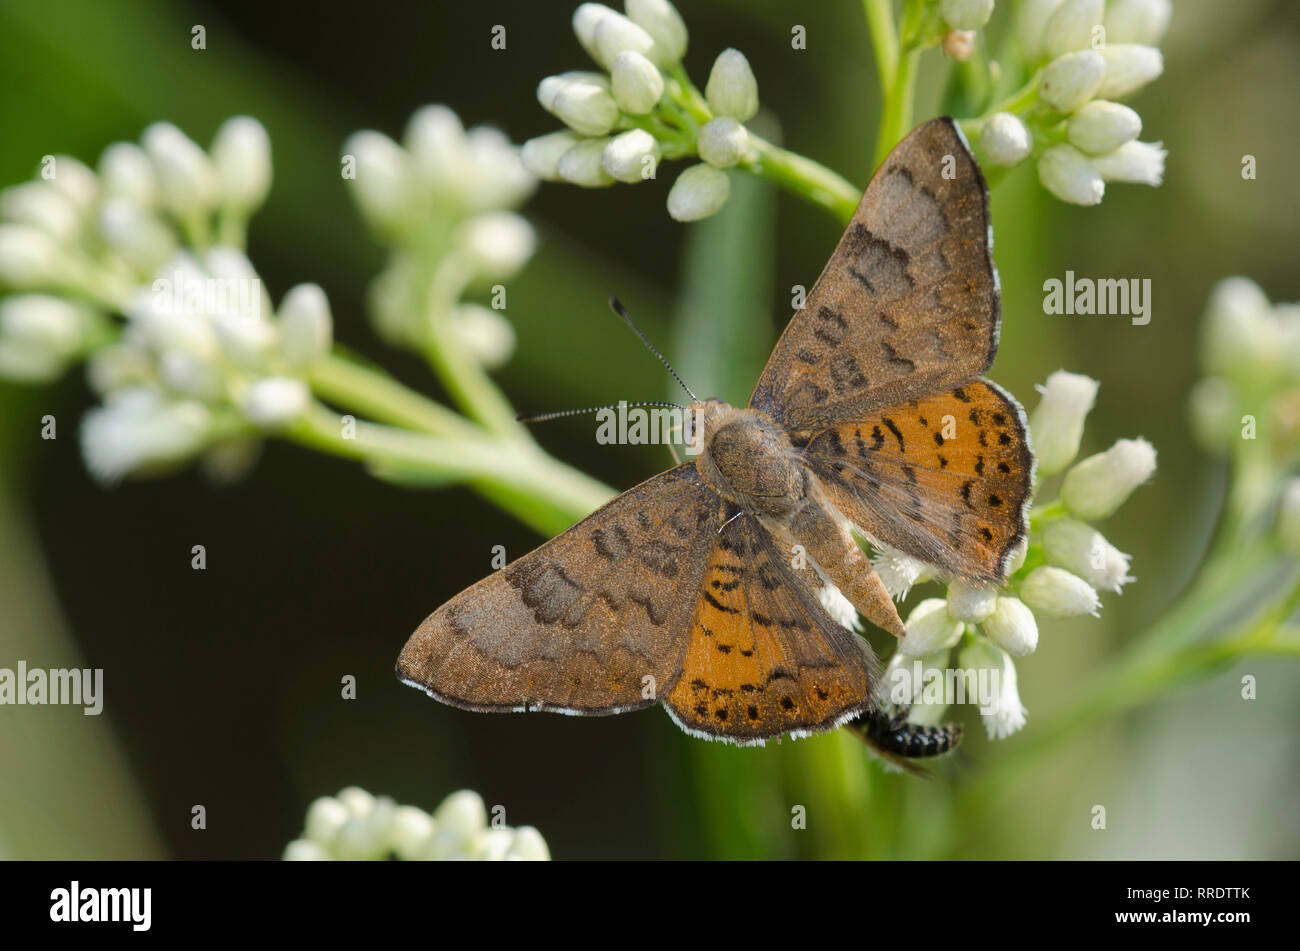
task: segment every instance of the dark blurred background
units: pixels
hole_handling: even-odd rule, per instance
[[[446,708],[395,682],[391,666],[406,637],[429,611],[487,572],[493,544],[517,557],[540,539],[469,491],[413,492],[375,481],[351,464],[273,442],[245,481],[217,488],[195,471],[105,490],[90,479],[76,450],[75,423],[94,399],[78,373],[54,388],[0,387],[0,665],[105,667],[106,713],[97,719],[63,707],[0,709],[0,857],[277,858],[313,798],[353,784],[427,808],[464,785],[505,806],[509,823],[538,825],[557,857],[702,857],[767,855],[1296,857],[1300,852],[1294,794],[1299,764],[1300,679],[1291,664],[1258,661],[1262,697],[1247,714],[1233,701],[1239,670],[1076,738],[974,816],[952,810],[946,791],[1003,751],[973,735],[964,767],[930,783],[834,774],[833,737],[762,750],[723,749],[686,738],[657,710],[604,719],[475,715]],[[1223,275],[1247,273],[1276,301],[1300,298],[1297,92],[1300,88],[1300,13],[1293,2],[1178,0],[1162,78],[1136,98],[1147,140],[1162,140],[1171,153],[1164,187],[1112,186],[1102,206],[1085,210],[1051,200],[1023,166],[993,193],[996,255],[1004,286],[1004,343],[993,375],[1032,408],[1034,385],[1060,366],[1103,381],[1084,451],[1140,433],[1160,451],[1158,476],[1105,529],[1141,579],[1094,619],[1045,624],[1040,650],[1019,666],[1028,730],[1180,594],[1209,537],[1223,484],[1222,466],[1191,447],[1184,421],[1206,291]],[[434,397],[442,396],[422,364],[381,344],[363,313],[364,286],[383,261],[339,181],[338,150],[350,131],[371,127],[397,137],[415,107],[444,101],[469,124],[494,123],[518,142],[556,126],[533,97],[540,77],[587,64],[568,24],[575,2],[312,4],[0,0],[0,186],[25,180],[48,152],[94,161],[105,146],[168,119],[203,145],[230,114],[256,115],[272,135],[276,185],[252,227],[249,252],[275,300],[298,281],[321,282],[333,303],[337,337]],[[594,191],[544,184],[525,211],[542,232],[541,251],[509,292],[520,351],[498,378],[518,407],[551,409],[666,393],[664,373],[604,307],[616,292],[656,340],[669,340],[689,227],[666,216],[667,174],[656,183]],[[866,184],[880,99],[860,3],[680,2],[692,39],[685,65],[701,87],[716,52],[733,45],[748,55],[786,145]],[[828,213],[783,194],[774,201],[775,267],[760,269],[764,307],[752,333],[771,342],[789,315],[789,286],[815,280],[841,229]],[[1152,278],[1153,321],[1043,316],[1041,283],[1070,269],[1081,275]],[[539,428],[538,439],[558,457],[622,489],[668,465],[661,448],[595,446],[584,420]],[[819,803],[819,783],[864,782],[862,830],[789,832],[790,803]],[[945,65],[926,55],[917,121],[936,109]],[[1086,810],[1095,802],[1116,803],[1112,836],[1089,835]],[[807,26],[808,50],[790,49],[791,23]],[[45,413],[58,417],[58,440],[37,438]],[[358,700],[340,700],[340,677],[357,676]],[[1244,153],[1258,157],[1258,181],[1240,179]],[[192,805],[207,807],[208,831],[190,830]],[[492,25],[507,26],[507,50],[489,48]],[[191,25],[207,27],[207,50],[190,49]],[[207,571],[190,570],[194,544],[207,546]]]

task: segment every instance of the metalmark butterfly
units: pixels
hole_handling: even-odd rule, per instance
[[[998,345],[1000,305],[985,182],[955,122],[943,117],[920,126],[895,148],[871,181],[844,235],[802,308],[790,321],[744,410],[711,399],[693,406],[703,422],[699,456],[629,490],[562,534],[459,594],[423,621],[400,655],[397,676],[438,700],[470,710],[611,714],[660,703],[690,735],[747,744],[830,729],[854,719],[877,745],[902,756],[924,755],[952,744],[952,733],[919,734],[885,712],[877,691],[879,667],[867,643],[831,619],[815,591],[829,579],[869,621],[900,637],[905,632],[892,599],[844,523],[851,522],[867,537],[935,566],[945,575],[991,584],[1004,580],[1012,553],[1024,538],[1033,464],[1022,410],[1012,397],[982,378]]]

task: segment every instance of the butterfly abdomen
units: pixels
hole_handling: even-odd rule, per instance
[[[925,725],[910,723],[898,716],[891,716],[883,712],[872,712],[855,721],[855,725],[870,744],[881,751],[909,759],[926,758],[940,755],[957,748],[963,735],[963,726],[958,724]]]

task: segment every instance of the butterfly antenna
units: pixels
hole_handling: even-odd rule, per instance
[[[699,398],[685,383],[672,366],[635,323],[628,312],[616,297],[610,297],[610,305],[614,311],[632,330],[646,347],[655,355],[694,402],[699,402]]]
[[[607,409],[616,409],[622,404],[629,408],[636,407],[653,407],[687,409],[679,404],[663,401],[644,401],[632,403],[618,403],[602,406],[546,412],[523,412],[516,415],[516,422],[532,423],[592,413]]]

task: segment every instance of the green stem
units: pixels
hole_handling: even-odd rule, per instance
[[[894,147],[912,128],[916,74],[922,43],[919,35],[925,10],[924,0],[907,0],[902,25],[902,41],[895,66],[883,92],[883,106],[877,140],[874,167],[879,167]]]
[[[741,166],[753,174],[778,184],[796,194],[829,210],[846,223],[851,219],[861,197],[861,190],[840,175],[812,160],[751,134],[751,140],[757,151],[757,158]]]
[[[314,365],[310,374],[310,382],[315,393],[324,399],[361,412],[377,420],[431,434],[462,437],[479,433],[479,429],[458,414],[404,386],[383,372],[360,364],[335,353],[331,353]]]
[[[522,521],[547,536],[555,535],[605,502],[614,494],[610,488],[529,445],[487,437],[437,436],[360,421],[345,432],[336,413],[318,404],[298,423],[284,432],[287,438],[302,445],[345,458],[362,461],[383,472],[422,473],[431,481],[450,482],[466,481]]]
[[[899,53],[898,43],[893,13],[893,0],[863,0],[864,8],[874,52],[882,96],[889,87],[897,69]]]

